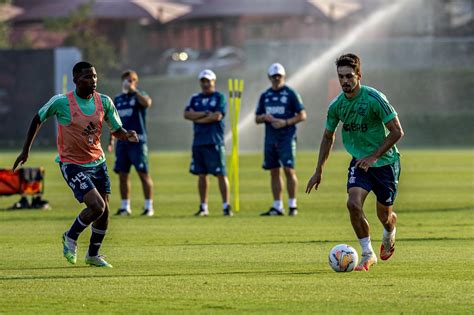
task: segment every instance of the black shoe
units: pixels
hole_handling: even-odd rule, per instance
[[[273,207],[266,212],[259,214],[262,216],[282,216],[284,215],[283,211],[285,210],[279,210]]]
[[[232,217],[234,215],[231,209],[231,206],[227,206],[224,210],[223,208],[223,215],[226,216]]]
[[[148,208],[150,209],[144,209],[143,213],[140,215],[145,216],[146,216],[150,217],[154,215],[154,209],[152,208]]]
[[[12,205],[10,209],[16,210],[19,209],[29,209],[30,207],[29,201],[28,200],[26,196],[22,196],[20,200]]]
[[[203,216],[207,217],[209,214],[208,210],[204,210],[200,205],[198,212],[197,211],[194,215],[199,217],[203,217]]]
[[[32,198],[31,208],[38,209],[42,209],[46,210],[51,208],[48,201],[41,198],[41,196],[37,196]]]
[[[131,210],[127,210],[127,209],[120,208],[120,210],[119,208],[115,215],[118,216],[129,216],[131,214]]]
[[[297,216],[298,214],[298,208],[296,207],[290,207],[289,210],[289,216]]]

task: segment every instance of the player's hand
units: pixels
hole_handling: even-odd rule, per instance
[[[14,171],[16,170],[18,166],[22,166],[28,159],[29,153],[24,151],[22,151],[17,158],[14,163],[12,170]]]
[[[109,142],[108,147],[108,152],[111,153],[113,152],[114,148],[114,141],[112,138]]]
[[[137,131],[132,130],[128,130],[126,133],[127,140],[130,142],[135,142],[135,143],[139,142],[138,136],[136,132]]]
[[[367,172],[370,167],[377,161],[377,158],[373,156],[369,156],[361,159],[357,160],[355,166],[360,168]]]
[[[307,194],[309,194],[313,189],[314,186],[314,190],[317,190],[321,182],[322,178],[322,172],[317,170],[309,180],[307,184],[306,191]]]
[[[282,119],[273,119],[273,122],[272,120],[271,124],[275,129],[279,129],[287,126],[287,124],[286,120]]]
[[[272,116],[274,115],[269,114],[265,114],[264,117],[264,121],[267,122],[271,123],[276,119]]]

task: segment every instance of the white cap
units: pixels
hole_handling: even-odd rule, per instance
[[[268,69],[268,75],[271,76],[279,74],[280,75],[285,76],[286,74],[285,68],[279,63],[273,63]]]
[[[202,70],[199,74],[198,78],[199,80],[204,78],[210,80],[216,80],[216,75],[213,71],[209,69]]]

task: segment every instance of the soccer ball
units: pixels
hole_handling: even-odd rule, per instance
[[[358,262],[358,255],[355,249],[348,245],[344,244],[340,244],[335,246],[331,249],[328,259],[329,264],[334,271],[339,272],[349,272],[354,269]]]

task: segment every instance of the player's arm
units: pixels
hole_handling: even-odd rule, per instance
[[[136,90],[136,96],[139,104],[143,107],[147,108],[151,107],[152,103],[152,99],[147,94],[143,93],[142,93],[138,90]]]
[[[205,124],[217,122],[223,119],[224,116],[222,112],[217,111],[215,112],[208,112],[208,114],[204,117],[193,121],[196,123],[203,124]]]
[[[195,121],[199,119],[201,119],[209,115],[211,113],[207,112],[197,112],[195,111],[191,108],[187,108],[184,112],[184,118],[188,120]]]
[[[395,116],[392,120],[388,121],[385,125],[389,132],[389,133],[380,146],[372,155],[363,158],[358,160],[354,166],[359,167],[367,171],[367,169],[373,165],[377,160],[389,150],[404,136],[404,132],[397,116]]]
[[[27,160],[28,159],[30,150],[34,140],[42,124],[41,120],[38,114],[36,114],[33,118],[31,122],[28,130],[26,139],[23,146],[22,152],[20,153],[15,161],[12,169],[15,171],[17,167],[23,165]]]
[[[309,180],[307,185],[306,192],[309,194],[313,188],[313,186],[316,191],[322,179],[322,174],[324,166],[329,157],[330,153],[335,141],[335,131],[331,131],[327,129],[325,129],[320,146],[318,160],[315,172]]]
[[[271,114],[267,114],[265,110],[264,102],[264,98],[263,95],[261,95],[257,107],[255,119],[256,124],[266,123],[266,122],[270,123],[275,119]]]
[[[293,117],[289,119],[273,119],[272,124],[273,127],[277,129],[293,125],[295,125],[307,119],[307,115],[305,110],[301,110]]]
[[[137,142],[139,141],[137,133],[133,130],[127,130],[122,127],[122,123],[117,110],[111,99],[107,97],[103,99],[104,111],[104,118],[108,125],[111,132],[111,138],[114,137],[122,141]]]

